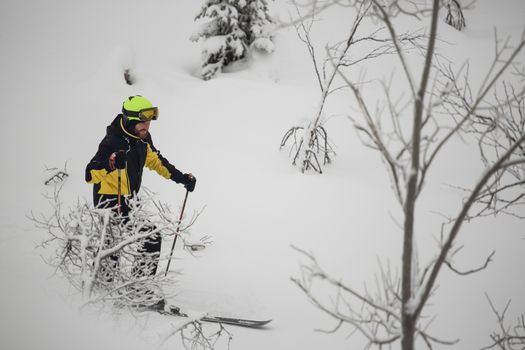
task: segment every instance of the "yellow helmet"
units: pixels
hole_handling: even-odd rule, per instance
[[[123,102],[122,112],[125,118],[129,121],[147,121],[154,120],[158,119],[158,108],[153,106],[153,104],[147,99],[139,95],[134,95],[136,96],[131,96]]]

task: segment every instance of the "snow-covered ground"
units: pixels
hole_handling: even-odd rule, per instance
[[[326,167],[324,175],[302,174],[291,165],[286,151],[278,151],[284,131],[311,116],[319,99],[309,56],[293,28],[283,29],[276,37],[276,52],[269,56],[256,55],[250,63],[237,65],[232,71],[206,82],[198,78],[200,47],[188,40],[195,26],[193,19],[201,4],[195,0],[120,1],[2,0],[0,7],[0,96],[2,115],[2,197],[0,205],[0,348],[8,350],[29,349],[145,349],[158,347],[160,337],[181,320],[152,315],[135,318],[123,314],[117,321],[105,315],[79,314],[69,288],[44,261],[47,251],[36,247],[46,236],[27,219],[29,212],[48,212],[45,190],[46,168],[67,166],[69,174],[64,190],[64,205],[73,205],[78,197],[90,199],[92,187],[84,183],[84,169],[125,97],[135,94],[146,96],[159,106],[161,117],[150,128],[157,148],[182,171],[194,173],[198,179],[196,190],[189,197],[188,208],[194,212],[206,207],[192,230],[197,235],[212,235],[214,243],[195,259],[177,248],[175,265],[183,271],[176,301],[218,312],[240,312],[274,319],[264,331],[230,327],[234,336],[231,349],[359,349],[364,341],[357,335],[348,339],[348,328],[331,335],[313,330],[333,328],[337,323],[314,308],[288,278],[298,275],[300,256],[290,245],[313,251],[324,268],[347,283],[360,287],[378,272],[377,259],[397,265],[401,250],[401,233],[391,218],[400,214],[378,155],[360,144],[346,116],[352,108],[342,94],[330,101],[326,115],[334,115],[326,125],[338,153],[333,164]],[[435,334],[462,341],[450,349],[473,349],[489,344],[495,320],[483,293],[488,293],[501,307],[512,298],[510,319],[525,311],[525,283],[522,270],[525,265],[525,224],[515,218],[487,218],[467,225],[461,236],[464,251],[456,261],[462,267],[480,263],[495,248],[495,259],[485,272],[462,278],[448,272],[442,273],[438,290],[428,310],[438,315],[432,326]],[[441,31],[452,47],[447,51],[456,63],[470,58],[472,74],[488,63],[493,51],[492,27],[497,26],[501,35],[519,35],[524,24],[525,6],[523,0],[481,1],[467,15],[467,30],[459,33],[441,23]],[[422,259],[434,255],[440,219],[432,210],[456,210],[461,198],[442,184],[472,185],[481,166],[474,152],[458,141],[441,163],[422,202],[418,231]],[[353,18],[340,9],[324,12],[314,31],[317,44],[343,39]],[[182,187],[146,171],[143,183],[176,209],[185,195]],[[133,66],[138,83],[128,87],[121,78],[123,67]],[[163,345],[171,349],[181,347],[177,337]],[[278,0],[278,10],[285,15],[288,5]]]

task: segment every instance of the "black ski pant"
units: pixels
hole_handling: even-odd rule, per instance
[[[156,274],[160,257],[161,245],[161,237],[159,234],[155,234],[145,239],[142,243],[142,247],[138,250],[142,255],[136,258],[133,264],[132,271],[132,275],[138,278],[143,277],[149,276],[153,276]],[[154,226],[152,227],[145,228],[140,231],[153,230],[156,228]]]
[[[156,274],[160,257],[162,237],[157,233],[145,239],[137,251],[142,254],[136,258],[133,264],[131,274],[136,278],[151,276]],[[103,263],[102,269],[108,271],[102,271],[102,276],[107,282],[111,282],[114,278],[113,274],[118,270],[119,264],[119,258],[118,254],[113,254]],[[118,203],[118,197],[110,195],[100,195],[94,192],[94,202],[95,206],[106,208],[113,208],[116,212]],[[120,211],[123,220],[127,221],[130,210],[126,200],[122,196]],[[155,225],[151,225],[140,228],[140,232],[156,231]],[[109,247],[112,243],[110,237],[106,243]]]

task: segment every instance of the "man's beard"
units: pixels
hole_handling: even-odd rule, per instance
[[[137,132],[137,136],[141,138],[141,139],[145,139],[148,135],[149,132],[146,130],[138,130]]]

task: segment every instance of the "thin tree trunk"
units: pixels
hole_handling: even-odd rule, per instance
[[[439,0],[434,0],[433,4],[431,28],[427,52],[421,81],[414,106],[414,121],[412,135],[412,158],[411,169],[407,185],[407,192],[405,204],[405,213],[404,234],[402,264],[402,337],[401,341],[403,350],[414,350],[414,338],[417,320],[412,310],[406,306],[410,304],[413,291],[412,286],[413,268],[412,264],[414,239],[415,206],[418,195],[418,187],[420,163],[420,150],[422,119],[424,110],[424,100],[430,72],[432,60],[434,54],[435,40],[437,29],[437,19]]]

